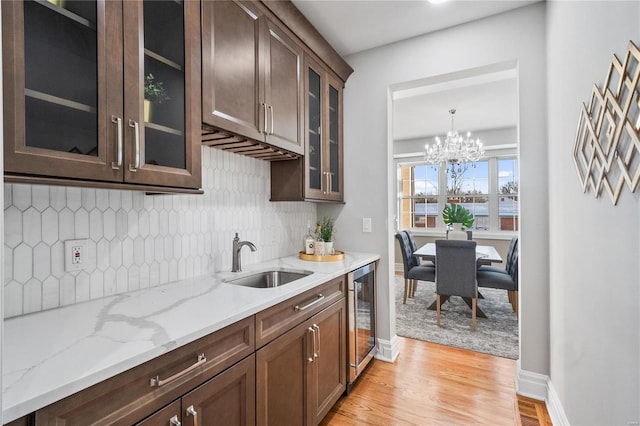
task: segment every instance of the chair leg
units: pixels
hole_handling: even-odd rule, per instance
[[[412,298],[415,297],[415,293],[417,288],[417,284],[418,280],[413,280],[412,292],[411,296]]]
[[[409,281],[406,277],[404,280],[404,291],[403,300],[403,304],[406,304],[408,292],[409,292],[409,285],[410,279]]]
[[[513,310],[517,315],[519,310],[518,299],[518,291],[516,290],[517,291],[512,291],[508,292],[511,294],[511,302]]]
[[[476,331],[476,314],[477,302],[477,298],[473,298],[472,301],[472,330],[475,331]]]
[[[440,294],[437,294],[436,298],[437,314],[437,326],[440,327],[440,313],[441,309],[440,304]]]

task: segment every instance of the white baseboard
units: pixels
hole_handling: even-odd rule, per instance
[[[552,382],[549,379],[548,386],[548,398],[546,402],[547,410],[554,426],[569,426],[570,424],[565,412],[563,408],[558,395]]]
[[[524,370],[521,369],[519,359],[517,365],[516,390],[517,394],[545,402],[546,407],[552,422],[553,426],[569,426],[570,424],[563,408],[561,402],[553,384],[550,379],[549,376]]]
[[[399,354],[399,349],[397,336],[395,334],[391,340],[377,338],[377,352],[374,358],[384,361],[393,363],[396,359]]]
[[[534,399],[542,401],[547,401],[547,384],[549,380],[549,376],[524,370],[521,369],[519,359],[517,365],[516,390],[517,394]]]

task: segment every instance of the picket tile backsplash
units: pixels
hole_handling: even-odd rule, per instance
[[[270,167],[268,162],[205,147],[202,151],[204,195],[147,195],[143,192],[36,185],[4,184],[5,242],[4,312],[6,318],[63,306],[231,268],[231,250],[234,233],[238,232],[241,239],[252,241],[258,248],[257,252],[241,251],[243,265],[255,263],[296,253],[301,247],[308,221],[316,221],[316,207],[313,203],[295,202],[269,202],[270,180]],[[85,269],[77,272],[64,272],[64,242],[71,239],[85,239]]]

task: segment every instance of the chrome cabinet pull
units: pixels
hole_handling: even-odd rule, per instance
[[[313,324],[313,328],[317,331],[317,348],[315,348],[315,341],[314,343],[315,353],[315,357],[318,357],[320,353],[320,347],[321,343],[320,338],[320,328],[317,324]]]
[[[134,164],[129,164],[129,170],[135,173],[140,166],[140,128],[139,123],[133,120],[129,120],[129,127],[132,127],[134,129],[135,147],[135,160]]]
[[[267,105],[267,109],[269,110],[270,114],[270,126],[271,128],[269,133],[267,134],[272,135],[273,135],[274,131],[274,115],[273,108],[271,105]]]
[[[183,376],[189,372],[204,364],[207,360],[205,354],[201,353],[198,357],[197,362],[183,370],[165,379],[162,379],[158,376],[152,377],[150,380],[150,387],[158,386],[159,387],[169,383]]]
[[[189,415],[193,416],[193,426],[198,426],[198,421],[197,412],[195,408],[191,405],[186,409],[187,415]]]
[[[263,102],[261,102],[261,106],[263,110],[263,119],[264,117],[263,124],[263,128],[262,133],[267,134],[268,134],[267,121],[268,121],[267,112],[267,104]]]
[[[181,426],[181,423],[178,418],[177,415],[174,415],[169,421],[171,425],[176,426]]]
[[[309,303],[301,307],[302,306],[296,305],[293,309],[297,312],[303,311],[309,308],[323,300],[326,297],[322,294],[317,294],[315,299]]]
[[[112,115],[111,120],[112,123],[117,124],[117,154],[116,152],[117,161],[112,162],[112,169],[118,170],[122,164],[123,154],[123,137],[122,118]]]
[[[315,330],[311,327],[307,328],[307,333],[311,333],[312,345],[312,353],[307,358],[307,362],[312,364],[317,356],[315,350]],[[307,348],[309,345],[308,340],[307,342]]]

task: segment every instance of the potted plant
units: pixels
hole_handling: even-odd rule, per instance
[[[445,206],[443,210],[443,221],[453,230],[452,232],[458,234],[450,235],[450,239],[466,239],[466,234],[465,230],[470,228],[473,226],[474,220],[473,214],[466,208],[459,204],[454,204],[452,203]]]
[[[325,216],[322,220],[317,222],[317,226],[318,242],[322,243],[324,244],[320,244],[320,251],[324,251],[324,254],[333,254],[333,237],[335,229],[333,219],[329,216]],[[316,243],[316,247],[318,247],[318,243]],[[323,246],[324,250],[321,250]]]
[[[145,77],[144,86],[144,122],[151,122],[151,103],[160,104],[165,101],[170,100],[170,97],[167,95],[162,82],[156,81],[154,76],[152,73],[148,73]]]

